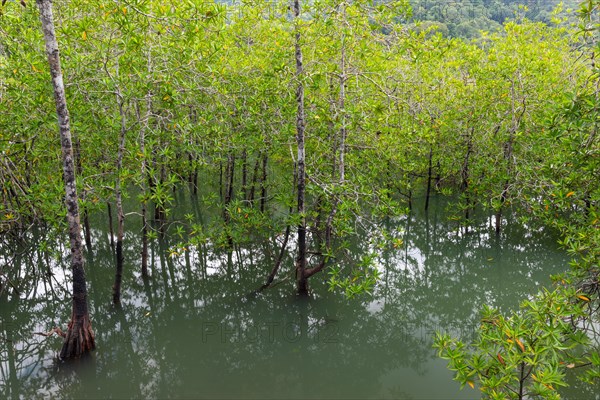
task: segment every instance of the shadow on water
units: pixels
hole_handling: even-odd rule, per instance
[[[248,293],[262,285],[273,264],[278,244],[268,237],[230,250],[219,250],[209,243],[197,247],[180,245],[173,235],[155,239],[150,250],[151,279],[141,279],[139,253],[139,221],[127,220],[125,270],[121,309],[114,309],[109,302],[114,274],[114,254],[100,219],[91,231],[94,250],[87,258],[91,316],[98,346],[92,361],[83,368],[54,362],[62,341],[58,338],[41,338],[31,334],[56,325],[65,326],[69,315],[68,272],[59,281],[57,295],[40,289],[34,297],[0,300],[0,397],[9,399],[50,397],[123,398],[381,398],[420,399],[477,398],[478,393],[469,389],[461,392],[432,348],[432,334],[437,330],[448,331],[465,339],[472,338],[482,303],[509,310],[549,282],[548,275],[564,270],[567,260],[555,246],[555,238],[546,228],[527,227],[510,220],[500,238],[484,217],[465,235],[434,200],[428,215],[414,214],[386,223],[401,241],[376,249],[368,231],[347,250],[351,259],[359,259],[361,254],[374,251],[381,278],[373,293],[349,300],[341,293],[328,291],[325,274],[313,277],[311,298],[295,297],[293,279],[248,297]],[[279,277],[290,275],[294,252],[291,246]],[[50,263],[53,270],[64,271],[68,260],[62,255]],[[33,267],[22,264],[22,271]]]

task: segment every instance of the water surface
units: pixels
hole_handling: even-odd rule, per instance
[[[33,334],[57,326],[65,328],[70,314],[67,252],[58,248],[54,257],[39,250],[41,237],[31,236],[28,250],[15,261],[26,275],[39,277],[29,291],[0,299],[0,398],[101,398],[342,399],[384,398],[407,399],[478,399],[478,392],[469,388],[460,392],[445,364],[432,349],[432,335],[436,330],[447,331],[466,339],[472,338],[481,305],[486,303],[508,311],[549,283],[549,275],[566,270],[568,259],[556,246],[556,237],[549,229],[528,227],[510,219],[502,236],[496,236],[489,220],[481,215],[467,233],[446,217],[443,200],[437,199],[429,213],[416,212],[387,224],[398,231],[403,243],[378,249],[377,264],[382,277],[372,294],[348,300],[342,293],[327,291],[325,273],[311,279],[313,294],[309,300],[296,298],[292,279],[256,295],[252,292],[263,283],[278,250],[270,238],[231,251],[211,249],[210,243],[200,248],[182,248],[174,238],[155,239],[152,244],[152,278],[145,283],[139,275],[139,222],[130,216],[125,241],[126,261],[122,310],[116,310],[110,303],[115,264],[102,215],[93,222],[93,250],[88,253],[87,267],[92,320],[98,345],[93,357],[69,365],[55,361],[62,339]],[[350,249],[358,253],[372,248],[367,234]],[[287,256],[280,279],[290,275],[292,256]],[[43,276],[48,267],[54,274],[50,281]]]

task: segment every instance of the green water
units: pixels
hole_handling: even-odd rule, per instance
[[[478,392],[469,388],[461,391],[431,346],[435,330],[449,331],[466,339],[472,337],[480,306],[485,303],[508,310],[549,283],[549,275],[565,270],[568,260],[555,244],[557,238],[548,229],[527,227],[511,220],[498,238],[488,220],[481,217],[466,235],[447,219],[441,205],[426,214],[416,213],[387,223],[401,232],[403,244],[380,251],[377,262],[382,278],[372,294],[349,300],[340,293],[328,293],[324,273],[311,279],[313,294],[309,300],[296,298],[292,279],[256,295],[251,293],[263,283],[278,250],[272,239],[259,241],[231,252],[211,250],[211,245],[174,252],[175,239],[156,239],[152,246],[152,277],[146,284],[140,277],[138,225],[131,216],[125,240],[126,252],[123,303],[121,312],[110,306],[114,264],[104,219],[97,217],[92,234],[94,249],[88,256],[87,267],[91,314],[98,348],[91,359],[68,364],[55,361],[62,339],[33,334],[57,326],[65,328],[70,314],[67,252],[59,251],[53,256],[30,249],[17,257],[14,264],[23,270],[23,278],[36,283],[19,295],[0,298],[0,398],[196,398],[249,399],[278,398],[337,399],[388,398],[405,399],[448,399],[479,398]],[[367,233],[363,242],[352,245],[356,253],[369,248]],[[282,277],[290,274],[291,255],[284,261]],[[39,248],[39,238],[33,234],[28,241],[32,248]],[[55,273],[50,281],[43,276],[48,267]]]

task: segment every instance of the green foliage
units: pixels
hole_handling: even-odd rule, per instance
[[[457,373],[455,379],[463,385],[478,386],[486,398],[509,398],[513,399],[536,398],[559,398],[559,387],[566,386],[565,377],[567,370],[577,367],[588,367],[587,376],[597,374],[597,367],[588,361],[589,354],[585,355],[591,342],[589,337],[579,327],[588,315],[587,310],[592,300],[588,297],[577,293],[574,287],[561,287],[551,291],[545,290],[532,299],[523,302],[518,312],[506,317],[496,310],[484,306],[482,314],[481,325],[474,343],[468,346],[446,334],[437,334],[435,344],[442,358],[449,360],[449,368]],[[597,357],[597,353],[592,353],[592,358]]]
[[[428,185],[433,192],[458,196],[453,209],[457,222],[468,225],[469,210],[479,204],[500,217],[504,208],[515,208],[523,220],[538,220],[561,231],[565,248],[576,257],[572,274],[564,278],[571,288],[547,292],[524,304],[519,314],[505,317],[492,309],[487,311],[479,341],[471,347],[443,336],[437,342],[463,384],[476,383],[486,388],[488,397],[514,396],[522,387],[532,396],[551,397],[564,380],[565,365],[599,362],[580,333],[586,328],[568,329],[561,321],[568,317],[586,323],[598,317],[589,313],[597,299],[600,183],[598,128],[598,0],[585,0],[580,6],[580,24],[572,29],[564,20],[570,2],[560,10],[519,8],[514,1],[470,1],[467,8],[461,3],[412,1],[412,15],[406,1],[304,1],[301,28],[304,59],[306,99],[307,208],[304,216],[290,211],[295,205],[294,185],[296,96],[293,23],[284,2],[243,2],[237,5],[206,1],[58,1],[54,1],[70,109],[83,207],[91,212],[113,200],[119,132],[125,127],[125,155],[119,177],[125,186],[139,186],[140,201],[157,207],[177,221],[172,231],[185,244],[228,246],[266,232],[280,232],[306,218],[312,240],[309,250],[327,260],[330,287],[351,296],[372,290],[380,267],[373,264],[372,248],[349,255],[347,243],[366,229],[382,229],[371,221],[403,213]],[[59,152],[39,24],[34,7],[23,8],[9,1],[0,14],[0,109],[0,170],[0,230],[21,229],[40,221],[59,227],[64,226]],[[178,216],[176,193],[187,181],[200,206],[223,218],[199,222],[197,215]],[[372,245],[375,250],[400,246],[397,237],[382,232],[383,242]],[[324,226],[330,217],[333,240],[324,245]],[[585,377],[593,379],[598,369],[588,368]],[[459,36],[478,39],[471,41],[448,38]]]

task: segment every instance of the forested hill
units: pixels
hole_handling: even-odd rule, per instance
[[[435,24],[440,33],[447,37],[476,38],[480,36],[482,31],[495,31],[501,28],[505,21],[519,17],[551,24],[554,10],[561,4],[561,10],[557,15],[564,17],[572,14],[571,10],[577,10],[577,2],[572,0],[508,0],[410,0],[412,15],[404,21],[417,29],[423,29]]]
[[[578,9],[578,0],[421,0],[404,0],[411,6],[408,15],[398,16],[398,21],[412,30],[420,31],[430,29],[441,34],[446,37],[454,37],[468,39],[480,38],[482,31],[494,32],[502,29],[503,24],[507,21],[521,18],[552,24],[553,18],[564,18],[575,19],[574,11]],[[241,0],[216,0],[218,2],[230,5],[241,2]],[[377,0],[381,3],[389,3],[394,0]],[[282,0],[269,0],[276,3]]]

